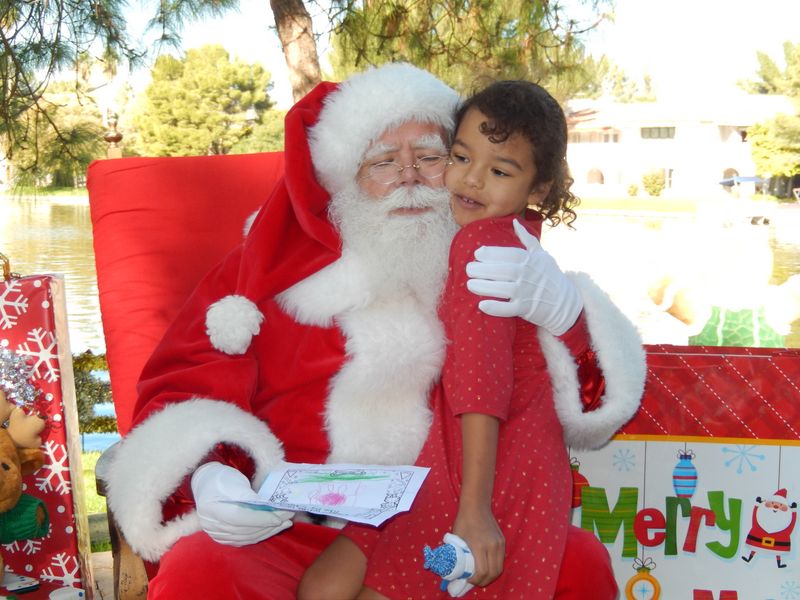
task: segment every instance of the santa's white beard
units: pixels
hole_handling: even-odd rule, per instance
[[[757,508],[756,515],[756,519],[759,526],[767,533],[774,533],[782,531],[789,527],[792,517],[792,512],[788,510],[785,511],[777,510],[767,507],[762,504]]]
[[[450,243],[457,228],[451,216],[449,205],[449,192],[444,188],[436,189],[426,186],[400,187],[384,198],[376,199],[366,194],[356,184],[332,197],[329,209],[331,220],[338,229],[343,242],[342,255],[356,256],[363,267],[365,276],[374,298],[395,298],[398,294],[411,293],[428,305],[436,306],[446,277]],[[430,208],[423,213],[414,215],[393,215],[392,211],[402,208]]]

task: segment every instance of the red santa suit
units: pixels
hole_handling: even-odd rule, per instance
[[[393,306],[371,306],[368,291],[360,289],[356,270],[342,258],[340,237],[327,216],[329,197],[354,181],[365,150],[386,130],[415,119],[451,128],[457,95],[430,75],[408,65],[390,65],[358,75],[339,85],[323,83],[292,108],[286,118],[286,174],[258,215],[246,240],[203,280],[167,332],[142,373],[132,429],[119,446],[108,471],[108,502],[130,545],[146,560],[161,562],[158,577],[151,582],[150,597],[292,598],[300,574],[337,531],[302,522],[263,542],[240,548],[219,545],[202,533],[186,483],[198,465],[212,458],[233,465],[248,476],[256,489],[278,461],[413,464],[425,440],[430,421],[429,394],[444,360],[445,341],[434,303],[397,301]],[[644,387],[645,357],[634,327],[587,278],[576,276],[595,352],[606,383],[599,409],[583,413],[579,364],[562,342],[551,336],[542,342],[567,443],[582,447],[600,446],[635,412]]]

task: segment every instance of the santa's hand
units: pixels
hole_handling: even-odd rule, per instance
[[[248,479],[240,471],[217,462],[211,462],[201,466],[193,474],[191,484],[201,528],[214,540],[219,543],[232,546],[243,546],[259,542],[270,537],[291,526],[293,512],[276,510],[272,511],[257,510],[238,505],[236,502],[246,502],[257,498],[257,494],[252,488]]]
[[[541,246],[536,237],[532,235],[515,218],[514,230],[526,249],[517,248],[486,246],[479,248],[475,253],[476,261],[467,264],[468,289],[478,295],[507,299],[507,301],[484,300],[479,303],[479,309],[490,315],[501,317],[518,316],[545,329],[554,335],[561,335],[574,325],[583,307],[582,299],[574,285],[559,268],[555,261]]]

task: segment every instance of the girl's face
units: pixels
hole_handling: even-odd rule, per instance
[[[549,191],[551,182],[534,185],[536,174],[532,144],[525,138],[515,133],[502,143],[492,143],[479,129],[480,125],[489,119],[475,107],[468,109],[457,130],[451,152],[451,162],[445,174],[445,183],[451,193],[451,206],[454,219],[460,227],[479,219],[523,214],[527,206],[539,204]]]

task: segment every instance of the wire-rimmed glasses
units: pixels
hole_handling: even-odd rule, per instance
[[[401,176],[404,170],[408,168],[413,168],[425,179],[435,179],[443,175],[449,161],[447,156],[437,155],[429,155],[418,158],[414,164],[402,166],[393,161],[385,161],[376,163],[371,165],[367,168],[367,173],[361,179],[369,178],[378,183],[387,185],[396,182]]]

